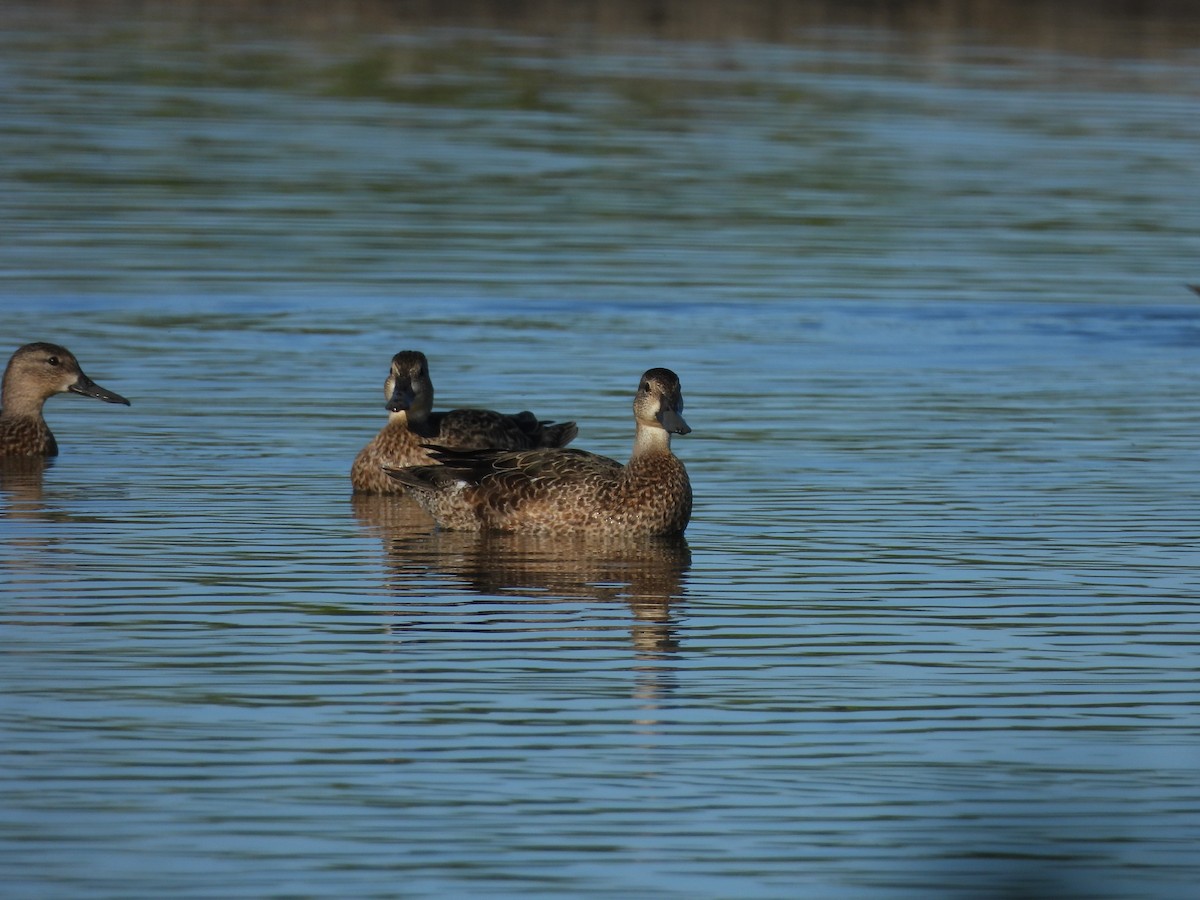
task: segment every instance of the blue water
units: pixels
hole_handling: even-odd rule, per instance
[[[715,897],[1191,897],[1200,878],[1198,517],[1197,300],[1200,57],[1184,43],[1122,45],[1120,21],[1088,20],[1120,53],[1049,47],[964,31],[926,34],[837,24],[774,42],[397,22],[68,16],[56,4],[24,8],[0,34],[0,330],[9,349],[38,338],[68,345],[94,380],[134,401],[128,410],[68,395],[46,405],[63,454],[40,476],[6,474],[0,486],[0,876],[12,897],[710,896]],[[648,546],[442,534],[405,502],[350,497],[349,463],[385,420],[382,387],[391,354],[407,347],[428,353],[440,408],[472,404],[579,421],[577,446],[620,458],[630,449],[632,393],[644,368],[665,364],[680,373],[693,433],[673,443],[691,473],[697,504],[685,543]]]

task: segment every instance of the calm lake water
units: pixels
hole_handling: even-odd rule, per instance
[[[1200,36],[1196,20],[1104,16],[961,28],[954,22],[739,18],[736,4],[704,4],[657,22],[487,17],[408,20],[371,5],[298,7],[286,22],[249,7],[184,8],[6,4],[0,42],[0,351],[43,339],[69,345],[93,380],[132,399],[131,409],[60,396],[46,408],[63,454],[41,477],[8,472],[0,483],[0,879],[15,898],[590,896],[595,897],[1189,897],[1200,882],[1200,301],[1184,285],[1200,281]],[[408,347],[428,353],[440,406],[479,405],[579,421],[577,446],[623,458],[631,445],[631,397],[644,368],[668,365],[681,375],[693,434],[675,440],[698,497],[686,542],[636,545],[438,534],[406,501],[351,498],[347,470],[384,419],[382,386],[391,354]]]

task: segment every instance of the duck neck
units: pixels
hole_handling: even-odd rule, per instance
[[[0,393],[0,407],[5,418],[20,418],[41,419],[46,396],[39,392],[19,389],[19,385],[12,383],[6,374]]]
[[[659,453],[670,454],[670,434],[665,429],[655,426],[651,426],[638,422],[636,429],[631,459],[635,460],[648,455]]]

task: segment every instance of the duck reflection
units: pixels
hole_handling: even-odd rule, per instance
[[[34,573],[44,571],[47,560],[46,552],[62,545],[63,539],[58,530],[36,527],[37,523],[63,521],[68,515],[56,504],[47,504],[43,491],[43,476],[54,460],[41,456],[0,458],[0,535],[4,545],[0,557],[0,581],[16,584]]]
[[[387,586],[393,595],[427,595],[431,578],[443,578],[471,592],[488,596],[511,596],[550,602],[574,599],[626,603],[632,613],[632,642],[640,659],[674,654],[678,649],[671,607],[684,596],[686,574],[691,562],[690,549],[682,536],[621,538],[574,535],[561,536],[496,532],[474,533],[435,530],[429,517],[407,498],[367,495],[352,496],[354,513],[363,527],[382,539],[389,570]]]
[[[46,470],[53,460],[43,456],[27,456],[23,457],[0,457],[0,498],[3,502],[0,512],[0,516],[14,519],[39,517],[44,511],[43,498],[43,478]]]

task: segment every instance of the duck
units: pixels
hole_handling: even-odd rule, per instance
[[[63,346],[46,342],[33,342],[20,347],[12,355],[5,370],[0,391],[0,458],[56,457],[59,451],[57,443],[43,416],[43,408],[47,399],[56,394],[70,392],[116,404],[131,405],[128,399],[96,384],[82,370],[75,356]]]
[[[455,409],[444,412],[433,412],[434,391],[426,356],[419,351],[405,350],[394,355],[384,387],[389,421],[358,454],[352,465],[351,478],[354,493],[403,494],[403,486],[385,474],[384,467],[401,468],[432,464],[436,462],[425,445],[432,444],[449,449],[489,449],[514,450],[563,447],[576,437],[578,430],[575,422],[554,423],[540,420],[529,410],[509,415],[485,409]]]
[[[619,537],[682,535],[689,522],[694,498],[685,465],[671,451],[671,435],[687,435],[691,430],[682,416],[684,406],[679,377],[669,368],[651,368],[642,375],[632,406],[636,427],[631,458],[624,465],[610,458],[574,448],[543,448],[513,451],[473,451],[436,447],[427,448],[437,464],[412,467],[386,467],[388,476],[398,481],[443,530],[574,533]]]

